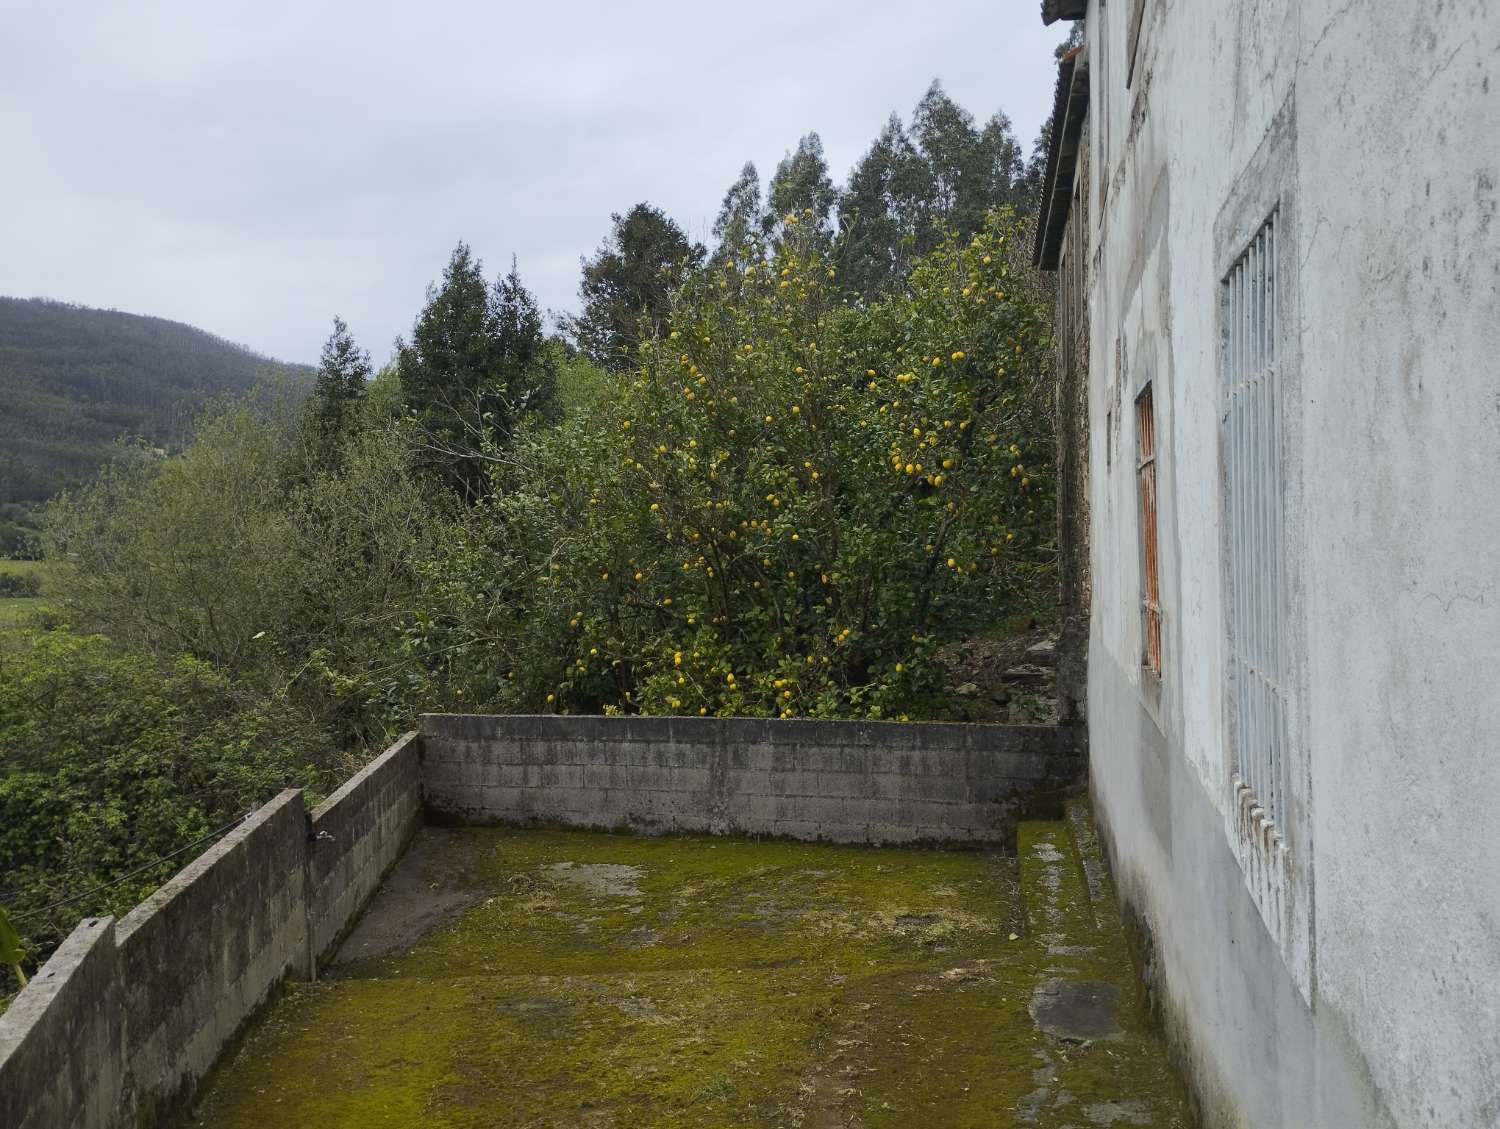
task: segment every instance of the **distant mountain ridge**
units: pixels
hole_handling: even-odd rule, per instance
[[[140,435],[158,447],[175,449],[187,439],[195,414],[214,396],[247,390],[273,366],[310,386],[311,367],[278,362],[192,326],[160,318],[92,308],[49,300],[0,297],[0,523],[20,520],[20,509],[31,509],[65,487],[90,476],[107,457],[116,438]],[[0,556],[6,549],[0,535]]]

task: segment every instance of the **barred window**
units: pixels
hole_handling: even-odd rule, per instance
[[[1223,285],[1225,322],[1224,375],[1228,542],[1229,646],[1235,783],[1277,837],[1281,837],[1288,789],[1284,637],[1285,630],[1280,395],[1277,368],[1277,326],[1276,215],[1272,214],[1231,269]]]
[[[1136,399],[1138,489],[1140,501],[1140,526],[1142,546],[1142,583],[1143,665],[1157,675],[1161,674],[1161,619],[1158,564],[1156,446],[1152,387],[1148,383]]]

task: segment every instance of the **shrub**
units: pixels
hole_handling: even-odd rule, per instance
[[[34,598],[40,595],[41,589],[40,577],[33,573],[2,571],[0,575],[0,598]]]
[[[306,786],[317,796],[351,768],[304,713],[286,699],[252,696],[204,663],[185,657],[161,668],[144,656],[129,654],[101,637],[54,631],[41,634],[24,650],[0,652],[0,884],[11,919],[35,949],[56,942],[84,915],[124,912],[189,860],[196,850],[125,878],[133,870],[203,837],[290,786]],[[43,908],[63,899],[76,899],[51,912]]]
[[[407,719],[391,710],[389,690],[371,688],[397,651],[400,624],[414,600],[416,564],[456,503],[417,473],[418,448],[409,424],[388,421],[368,426],[347,438],[336,460],[308,449],[309,434],[296,415],[256,410],[249,402],[234,402],[205,419],[193,444],[180,456],[160,462],[119,461],[93,483],[53,503],[48,518],[49,556],[69,565],[59,583],[56,602],[73,623],[169,663],[184,653],[266,695],[289,694],[346,740],[375,743]]]
[[[429,565],[406,636],[416,699],[515,710],[896,717],[935,713],[939,672],[930,659],[935,647],[1049,598],[1053,556],[1048,297],[1026,263],[1018,223],[1000,213],[970,242],[950,242],[916,266],[908,291],[868,307],[840,300],[834,264],[797,237],[700,274],[677,296],[668,332],[642,344],[639,369],[614,379],[561,427],[524,431],[496,465],[493,497],[471,513]]]

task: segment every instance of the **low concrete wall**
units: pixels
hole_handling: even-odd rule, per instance
[[[121,974],[113,918],[83,920],[0,1018],[0,1125],[8,1129],[106,1129],[115,1123],[124,1083],[122,1044]]]
[[[147,1124],[157,1121],[156,1112],[173,1108],[193,1089],[246,1017],[262,1004],[287,973],[306,967],[304,876],[306,816],[300,791],[281,793],[180,872],[121,920],[115,934],[120,954],[126,1027],[127,1101]]]
[[[404,847],[420,821],[417,746],[409,734],[341,788],[308,819],[300,791],[287,791],[260,809],[119,922],[96,918],[81,923],[0,1018],[0,1128],[46,1129],[160,1125],[186,1102],[233,1036],[288,975],[312,975],[316,958],[337,941]]]
[[[375,889],[398,859],[421,823],[419,760],[415,733],[407,734],[330,796],[312,815],[307,864],[307,912],[310,974],[316,976],[317,963],[329,956]]]
[[[300,792],[286,791],[242,823],[118,923],[106,917],[82,922],[0,1019],[0,1129],[95,1129],[161,1125],[185,1104],[235,1033],[289,975],[311,976],[350,926],[427,814],[451,822],[552,822],[578,826],[764,834],[859,843],[1008,841],[1029,800],[1074,783],[1083,765],[1066,732],[1054,728],[688,718],[471,717],[428,715],[418,735],[408,733],[307,817]]]
[[[421,721],[423,801],[431,818],[451,822],[530,822],[642,830],[761,834],[850,843],[1009,842],[1027,799],[1076,783],[1084,763],[1064,732],[1053,727],[703,718],[622,718],[425,715]]]

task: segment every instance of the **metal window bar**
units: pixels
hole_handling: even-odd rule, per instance
[[[1225,282],[1226,331],[1225,356],[1227,512],[1229,516],[1230,672],[1235,709],[1235,769],[1275,833],[1280,836],[1288,789],[1283,644],[1284,633],[1282,494],[1279,405],[1276,359],[1276,216],[1272,215],[1234,266]]]
[[[1148,383],[1136,399],[1136,410],[1138,450],[1137,469],[1141,511],[1143,664],[1154,673],[1161,674],[1161,617],[1159,587],[1157,540],[1156,450],[1152,388]]]

